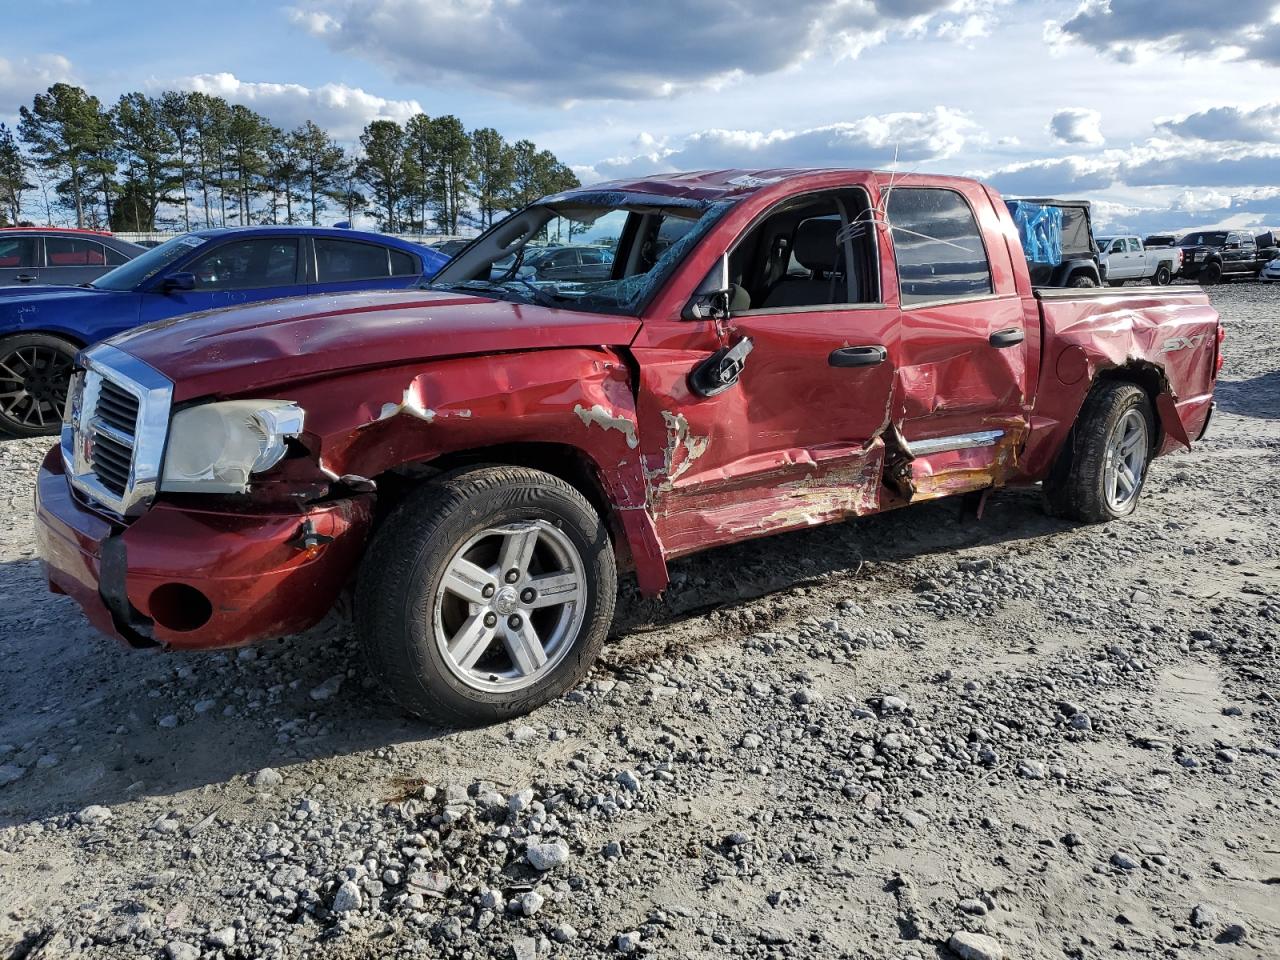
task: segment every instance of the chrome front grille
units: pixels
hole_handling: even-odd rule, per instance
[[[172,397],[172,383],[148,365],[115,347],[102,343],[81,354],[82,369],[77,372],[70,388],[61,444],[64,464],[74,487],[99,506],[121,517],[135,516],[146,509],[158,489]]]

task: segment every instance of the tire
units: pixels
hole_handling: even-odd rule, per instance
[[[414,493],[388,517],[368,548],[357,578],[354,625],[372,675],[411,713],[451,726],[470,726],[497,722],[526,713],[566,692],[581,680],[598,654],[612,620],[617,588],[614,554],[605,523],[587,500],[570,485],[548,474],[525,468],[492,466],[448,476]],[[560,575],[562,592],[576,575],[578,590],[572,602],[545,602],[548,594],[529,596],[529,591],[552,574]],[[530,633],[546,661],[539,666],[528,640]],[[521,575],[514,581],[505,578],[507,566],[516,566]],[[464,647],[472,656],[458,650],[467,635],[478,639]]]
[[[1163,264],[1158,267],[1153,279],[1154,285],[1162,286],[1170,284],[1172,280],[1172,274],[1169,267]]]
[[[1044,483],[1044,491],[1051,513],[1089,524],[1119,519],[1134,512],[1144,484],[1156,438],[1155,421],[1150,402],[1145,392],[1134,384],[1114,381],[1101,381],[1091,389],[1053,469]],[[1123,490],[1125,482],[1108,465],[1126,457],[1117,451],[1126,445],[1126,439],[1132,439],[1132,452],[1139,455],[1125,463],[1133,481],[1128,491]]]
[[[1199,274],[1200,283],[1207,285],[1211,285],[1219,283],[1223,278],[1223,269],[1221,263],[1211,262],[1203,267]]]
[[[1078,273],[1070,278],[1067,285],[1071,288],[1094,288],[1099,286],[1098,282],[1092,277],[1085,273]]]
[[[78,347],[74,343],[52,335],[33,333],[0,338],[0,433],[23,438],[55,435],[60,432],[67,393]]]

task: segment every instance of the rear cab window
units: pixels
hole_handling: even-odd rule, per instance
[[[966,199],[958,192],[947,187],[894,187],[890,189],[885,207],[897,263],[902,306],[987,296],[993,293],[991,264],[975,216]]]

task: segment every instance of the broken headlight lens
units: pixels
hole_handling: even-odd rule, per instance
[[[268,470],[282,459],[286,451],[286,440],[302,433],[305,413],[295,402],[273,400],[237,400],[203,404],[180,411],[172,417],[160,489],[171,492],[241,493],[247,489],[250,476]]]

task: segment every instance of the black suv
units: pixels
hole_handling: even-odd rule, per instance
[[[1255,237],[1249,232],[1219,230],[1195,232],[1182,237],[1177,244],[1183,251],[1182,276],[1206,284],[1214,284],[1227,277],[1243,277],[1256,278],[1269,259],[1258,247]]]

